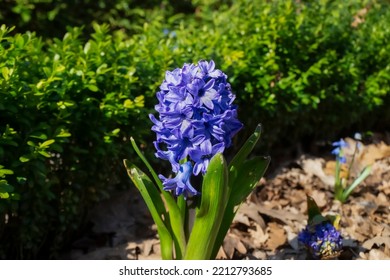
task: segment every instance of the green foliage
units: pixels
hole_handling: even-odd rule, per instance
[[[6,235],[12,240],[1,244],[1,249],[7,251],[10,256],[32,258],[47,245],[54,250],[70,238],[91,203],[107,197],[114,186],[120,182],[120,177],[127,175],[119,168],[122,158],[131,154],[128,132],[142,137],[149,134],[148,117],[149,110],[146,108],[145,93],[152,83],[148,81],[142,85],[140,74],[144,70],[143,63],[135,61],[134,51],[140,51],[132,42],[123,40],[123,34],[109,35],[107,25],[94,25],[95,31],[87,42],[80,39],[81,29],[77,28],[71,29],[62,40],[58,39],[44,43],[32,33],[9,35],[10,30],[3,25],[0,30],[0,66],[2,70],[0,82],[0,161],[2,165],[1,176],[7,175],[7,181],[2,180],[0,207],[1,215],[8,213],[11,218],[9,224],[17,223],[17,231]],[[19,203],[9,200],[9,193],[21,194]],[[12,245],[20,243],[20,249]],[[149,101],[152,94],[149,89]],[[47,236],[54,238],[49,241]]]
[[[379,121],[380,115],[371,113],[379,108],[386,108],[384,101],[390,89],[389,77],[390,63],[389,47],[390,33],[390,4],[377,1],[260,1],[238,0],[228,7],[217,10],[207,9],[199,15],[202,19],[203,31],[196,34],[197,38],[187,35],[185,40],[196,41],[197,48],[203,49],[205,57],[212,56],[221,69],[229,69],[229,77],[241,107],[252,109],[240,111],[240,116],[244,118],[244,123],[252,127],[260,120],[266,124],[276,138],[283,132],[288,130],[292,142],[306,134],[329,138],[329,134],[356,124],[364,126],[364,122],[372,124]],[[373,119],[363,121],[361,117],[369,115]],[[348,116],[344,116],[339,112],[348,112]],[[358,17],[361,24],[354,24]],[[193,32],[186,30],[189,35]]]
[[[241,203],[245,201],[265,172],[270,161],[270,157],[256,157],[247,159],[260,138],[260,124],[235,156],[228,166],[222,153],[216,154],[211,159],[206,172],[202,179],[201,195],[192,197],[188,203],[183,194],[175,199],[171,192],[164,191],[162,183],[153,168],[141,152],[133,139],[131,141],[134,149],[151,174],[155,182],[153,183],[151,179],[137,167],[125,159],[124,164],[130,178],[141,194],[156,224],[160,240],[163,259],[214,259]],[[195,216],[192,225],[189,215],[195,209]]]
[[[190,0],[177,1],[173,0],[150,0],[146,1],[142,0],[85,0],[81,1],[77,0],[68,0],[64,1],[52,0],[15,0],[13,1],[2,1],[0,13],[0,22],[6,22],[10,26],[16,26],[18,32],[30,31],[34,31],[41,36],[48,37],[61,37],[67,31],[66,26],[77,26],[86,25],[87,34],[93,31],[90,22],[109,23],[112,29],[124,29],[134,32],[140,29],[140,23],[153,20],[154,17],[158,15],[171,14],[181,12],[187,13],[193,10]],[[150,13],[153,9],[156,13]]]

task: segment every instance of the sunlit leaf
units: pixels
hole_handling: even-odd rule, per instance
[[[216,154],[211,160],[204,178],[202,188],[201,202],[198,210],[197,210],[194,224],[187,247],[185,259],[210,259],[214,246],[216,246],[215,242],[222,220],[226,204],[228,185],[228,175],[226,163],[222,154]]]

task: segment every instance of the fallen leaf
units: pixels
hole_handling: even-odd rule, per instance
[[[298,213],[299,214],[294,214],[289,211],[283,210],[269,209],[265,207],[260,205],[256,205],[256,207],[260,213],[264,214],[271,217],[281,221],[286,224],[289,224],[291,220],[296,220],[301,221],[305,219],[305,215]]]
[[[258,206],[255,204],[251,202],[248,204],[246,203],[240,206],[238,213],[245,215],[254,221],[261,227],[263,231],[266,229],[266,225],[263,218],[259,215]]]
[[[274,251],[279,247],[283,245],[284,245],[287,240],[286,234],[285,231],[279,224],[275,223],[269,223],[268,226],[268,231],[269,237],[266,243],[267,247],[272,251]]]
[[[256,248],[260,248],[265,242],[269,238],[269,234],[263,231],[261,227],[260,226],[256,224],[256,226],[255,230],[251,229],[248,230],[249,234],[250,234],[251,238],[252,247]]]
[[[227,257],[227,258],[232,259],[235,249],[240,253],[242,254],[246,254],[247,250],[245,246],[241,241],[239,237],[230,233],[228,233],[228,234],[225,238],[223,244],[223,250],[224,250]]]
[[[334,185],[335,179],[334,181],[334,176],[331,176],[325,173],[323,167],[323,161],[320,159],[308,159],[304,160],[302,165],[303,169],[308,175],[312,175],[316,176],[326,185],[330,186]]]
[[[390,258],[389,256],[385,255],[385,253],[380,250],[376,249],[372,249],[368,254],[368,259],[371,260],[389,260]]]
[[[375,237],[370,239],[366,241],[362,244],[362,247],[368,250],[373,249],[371,248],[375,245],[377,245],[378,247],[385,244],[386,246],[390,247],[390,237],[387,237],[377,236]]]
[[[324,206],[328,205],[328,201],[326,196],[324,192],[321,192],[317,190],[313,190],[313,191],[310,195],[315,201],[318,207],[321,208],[326,207]]]

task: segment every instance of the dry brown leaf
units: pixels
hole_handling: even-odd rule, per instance
[[[289,211],[283,210],[269,209],[265,207],[260,205],[256,205],[259,212],[266,215],[281,221],[286,224],[288,224],[293,220],[301,221],[305,219],[304,215],[300,213],[294,214]]]
[[[257,207],[257,205],[251,202],[249,204],[247,203],[244,204],[240,207],[238,212],[241,214],[245,215],[254,221],[261,227],[263,231],[266,229],[266,225],[263,218],[260,216]]]
[[[389,199],[384,193],[380,192],[377,196],[375,200],[375,202],[378,206],[381,205],[385,206],[389,205]]]
[[[303,169],[308,175],[312,176],[312,175],[316,176],[326,185],[334,185],[334,177],[329,175],[324,172],[323,165],[323,160],[321,159],[308,159],[304,160],[302,165]]]
[[[216,257],[217,260],[222,259],[228,259],[228,257],[225,252],[222,246],[219,248],[219,250]]]
[[[235,249],[240,253],[242,254],[246,254],[247,250],[245,246],[241,241],[239,237],[230,233],[229,232],[225,239],[223,243],[223,248],[225,252],[227,257],[230,259],[233,257]]]
[[[365,146],[363,151],[359,159],[363,166],[364,165],[369,165],[380,159],[384,159],[385,158],[390,157],[390,146],[386,145],[383,141],[378,144],[373,144]]]
[[[247,226],[250,226],[250,222],[248,218],[248,215],[246,215],[245,211],[243,211],[240,209],[236,214],[234,218],[233,223],[239,223],[243,224]]]
[[[263,251],[258,250],[254,250],[254,252],[252,254],[254,258],[261,260],[266,260],[267,258],[267,254]]]
[[[315,201],[318,206],[318,207],[322,208],[329,204],[326,196],[324,192],[321,192],[317,190],[312,190],[314,191],[310,194],[311,196]]]
[[[377,236],[375,237],[370,239],[366,241],[362,244],[362,247],[367,249],[370,250],[375,245],[379,246],[378,247],[382,245],[386,245],[386,246],[390,247],[390,237],[387,237]]]
[[[378,249],[372,249],[368,254],[368,259],[371,260],[386,260],[390,259],[390,257],[387,255],[382,251]]]
[[[256,229],[249,229],[248,231],[251,237],[251,244],[253,248],[260,248],[265,242],[269,237],[269,235],[265,232],[264,232],[260,226],[256,224]]]
[[[285,231],[279,224],[272,222],[268,224],[268,231],[269,237],[266,243],[267,247],[271,250],[274,251],[279,247],[283,245],[284,245],[287,240],[286,234]]]
[[[153,249],[153,245],[157,242],[154,240],[146,240],[143,245],[142,255],[145,256],[149,256],[151,253]]]
[[[390,181],[384,181],[378,188],[378,190],[382,192],[386,195],[389,196],[390,194]]]

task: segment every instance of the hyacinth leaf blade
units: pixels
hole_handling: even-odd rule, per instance
[[[157,230],[160,237],[161,247],[161,254],[163,259],[172,259],[172,248],[173,240],[170,232],[167,226],[162,219],[162,217],[167,217],[165,208],[159,192],[158,190],[149,177],[136,167],[135,165],[131,164],[126,160],[124,160],[124,164],[127,170],[129,176],[137,188],[140,192],[148,208],[157,227]]]
[[[162,199],[160,193],[155,185],[149,177],[140,169],[135,165],[131,163],[127,160],[124,160],[124,164],[130,178],[140,192],[144,192],[146,190],[156,209],[160,216],[167,216],[167,212]],[[138,184],[138,179],[141,180],[143,184]],[[146,189],[142,189],[143,186]]]
[[[215,240],[221,224],[226,204],[228,184],[228,174],[226,162],[222,154],[218,153],[211,160],[203,180],[202,189],[202,193],[200,205],[196,212],[196,216],[187,247],[185,259],[200,260],[205,260],[210,259],[214,247],[216,246],[220,247],[221,244],[216,244]]]
[[[179,258],[183,255],[186,245],[186,241],[184,229],[184,217],[175,200],[169,192],[163,190],[163,185],[157,174],[152,167],[148,161],[142,153],[136,143],[132,136],[131,139],[130,137],[131,143],[135,151],[139,157],[143,162],[149,171],[162,194],[164,201],[167,205],[170,223],[172,229],[173,237],[175,244],[176,257]]]
[[[236,177],[240,165],[244,162],[255,146],[260,138],[262,129],[261,124],[258,124],[255,130],[251,136],[246,141],[241,148],[234,157],[230,163],[228,168],[229,170],[229,178],[232,178],[232,176]]]
[[[231,193],[228,199],[226,208],[222,223],[217,236],[215,244],[222,244],[222,243],[238,209],[238,207],[254,189],[261,178],[264,174],[268,166],[270,161],[270,157],[261,157],[259,156],[245,161],[241,165],[238,171],[238,175],[234,180],[229,177],[229,182]],[[215,258],[218,252],[219,247],[215,246],[211,257]]]
[[[340,201],[343,202],[345,202],[348,198],[352,191],[363,181],[370,175],[372,166],[371,167],[370,165],[365,168],[364,169],[360,174],[348,188],[346,188],[342,194]]]
[[[259,156],[248,160],[242,163],[238,170],[238,175],[234,180],[230,178],[229,179],[231,183],[231,193],[229,198],[229,202],[231,202],[232,206],[236,206],[242,203],[246,198],[253,190],[256,185],[263,176],[270,162],[270,157]]]

